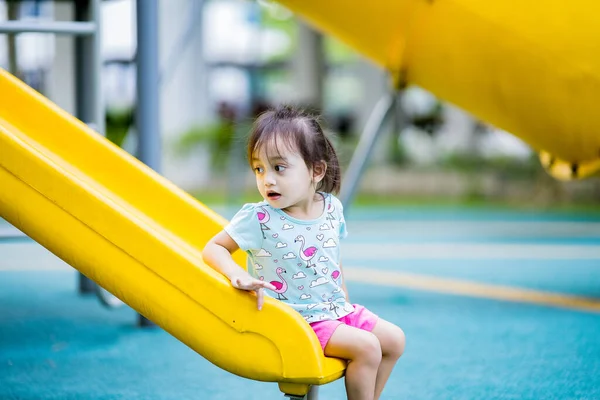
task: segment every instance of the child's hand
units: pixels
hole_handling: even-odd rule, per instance
[[[231,283],[233,287],[238,289],[250,291],[254,291],[257,296],[257,302],[258,310],[261,310],[264,302],[264,292],[262,289],[266,288],[272,290],[276,290],[276,288],[271,284],[267,282],[259,280],[248,275],[249,276],[235,276],[231,278]]]

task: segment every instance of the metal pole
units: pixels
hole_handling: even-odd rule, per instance
[[[25,240],[30,238],[18,229],[11,226],[8,226],[4,228],[0,228],[0,241],[9,240],[17,240],[21,239]]]
[[[93,36],[75,37],[76,103],[76,117],[90,125],[100,134],[105,134],[105,108],[102,87],[102,69],[103,63],[101,51],[100,0],[76,0],[75,5],[75,20],[80,21],[92,20],[92,24],[98,28]]]
[[[20,73],[18,65],[18,59],[16,43],[16,35],[10,33],[7,38],[8,56],[8,64],[10,73],[16,76],[20,76]],[[9,20],[18,20],[19,14],[20,4],[13,2],[9,2],[7,5],[7,12]]]
[[[91,74],[93,89],[94,103],[93,107],[95,130],[100,134],[105,135],[105,125],[106,113],[104,101],[104,97],[102,79],[103,58],[102,57],[102,44],[101,40],[102,36],[101,21],[101,0],[92,0],[91,7],[91,19],[96,27],[95,34],[91,37],[92,43],[92,70]]]
[[[88,124],[101,134],[105,134],[105,113],[101,81],[102,71],[100,19],[100,0],[75,0],[75,19],[78,23],[94,25],[95,29],[94,34],[90,36],[75,36],[75,113],[77,118]],[[95,293],[95,283],[80,272],[79,277],[79,293]]]
[[[158,0],[137,0],[136,4],[137,24],[137,116],[136,121],[139,140],[138,158],[155,171],[160,172],[161,166],[161,148],[159,106],[159,81],[160,80],[158,54]],[[151,321],[140,315],[137,323],[141,326],[154,326]]]
[[[75,71],[75,116],[86,124],[93,124],[95,121],[93,113],[93,105],[94,99],[92,91],[93,87],[91,84],[90,69],[93,69],[92,62],[92,54],[90,51],[89,37],[75,37],[74,41]],[[84,21],[90,19],[90,13],[89,0],[78,0],[74,2],[75,6],[74,12],[76,21]]]
[[[340,199],[346,210],[349,208],[350,204],[353,199],[361,177],[362,176],[375,144],[383,131],[383,127],[389,116],[394,112],[398,92],[392,92],[383,96],[378,102],[370,115],[353,156],[345,176],[340,194]]]
[[[310,388],[309,392],[306,397],[306,400],[318,400],[318,391],[319,387],[315,385],[314,385]]]
[[[137,129],[140,141],[139,142],[138,158],[154,170],[160,173],[161,165],[161,145],[159,119],[159,83],[158,46],[158,5],[157,0],[138,0],[136,4],[137,8],[137,110]]]
[[[72,35],[93,36],[97,30],[97,25],[93,22],[69,22],[65,21],[47,22],[23,21],[5,21],[0,24],[0,33],[6,34],[29,33],[47,33]]]
[[[318,391],[319,387],[316,385],[311,385],[309,391],[305,396],[300,396],[288,394],[284,395],[284,397],[286,397],[291,400],[318,400]]]

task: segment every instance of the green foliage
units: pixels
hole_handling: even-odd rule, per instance
[[[523,160],[519,160],[512,157],[500,157],[502,156],[488,158],[479,155],[454,153],[441,161],[440,164],[443,168],[466,172],[482,172],[484,171],[498,173],[508,177],[523,178],[533,179],[540,175],[545,173],[538,160],[536,155],[532,155],[529,159]]]
[[[439,101],[437,101],[434,107],[428,112],[430,113],[413,116],[409,121],[412,125],[427,133],[432,136],[437,133],[444,122],[443,115],[443,104]]]
[[[281,54],[275,56],[271,59],[266,61],[286,61],[297,47],[298,43],[298,27],[297,29],[298,20],[292,16],[294,15],[282,6],[273,1],[263,1],[261,9],[261,24],[264,28],[277,30],[285,34],[290,40],[291,45]],[[328,35],[323,35],[323,49],[327,62],[334,64],[341,64],[355,62],[358,57],[356,51],[342,42]]]
[[[106,138],[121,148],[122,146],[130,127],[133,123],[134,115],[134,109],[126,109],[122,110],[107,110],[105,122],[106,124]]]
[[[275,2],[269,2],[269,5],[260,7],[261,17],[260,22],[263,29],[270,29],[279,31],[288,37],[290,41],[290,45],[282,53],[271,56],[267,61],[270,62],[283,61],[287,60],[292,54],[297,42],[297,33],[296,20],[293,18],[291,13]]]
[[[332,64],[343,64],[355,62],[358,59],[357,54],[354,50],[342,42],[330,36],[325,36],[323,42],[324,51],[326,56],[327,61]]]
[[[221,169],[225,166],[228,161],[235,134],[234,124],[230,122],[220,121],[215,123],[194,127],[182,135],[175,147],[177,153],[184,156],[189,155],[192,151],[200,146],[205,146],[209,149],[211,157],[211,167],[216,170]]]

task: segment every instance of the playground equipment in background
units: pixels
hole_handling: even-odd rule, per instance
[[[594,0],[579,0],[575,2],[522,0],[373,0],[367,4],[357,0],[278,0],[284,5],[321,31],[338,38],[390,72],[397,85],[415,84],[470,112],[479,118],[521,138],[539,152],[542,164],[553,177],[564,180],[591,176],[600,170],[600,114],[596,111],[600,99],[600,28],[596,17],[600,11],[600,3]]]

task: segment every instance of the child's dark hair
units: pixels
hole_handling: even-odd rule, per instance
[[[261,114],[256,120],[248,140],[247,153],[250,163],[256,150],[265,145],[278,150],[278,142],[298,151],[309,169],[313,169],[317,163],[324,161],[327,166],[325,176],[319,183],[316,189],[328,193],[338,193],[341,185],[341,175],[338,158],[335,149],[325,134],[316,116],[311,115],[303,111],[290,106],[284,105],[267,111]]]

